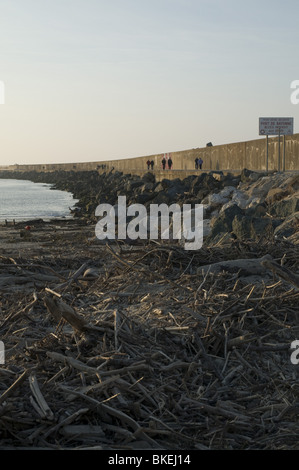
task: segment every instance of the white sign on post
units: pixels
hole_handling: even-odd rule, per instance
[[[267,117],[259,118],[259,135],[289,135],[293,134],[293,118],[289,117],[275,118]]]

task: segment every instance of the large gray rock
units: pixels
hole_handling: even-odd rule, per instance
[[[264,236],[271,237],[273,234],[273,226],[272,222],[270,218],[256,217],[252,217],[237,215],[234,219],[232,223],[232,231],[235,236],[240,240],[244,240],[248,239],[257,240]]]
[[[276,239],[286,239],[290,237],[296,233],[297,232],[299,232],[299,212],[294,212],[296,213],[292,214],[288,217],[277,227],[276,227],[274,231],[274,235]]]
[[[236,204],[229,207],[222,212],[216,219],[212,225],[211,230],[210,237],[213,238],[219,234],[220,233],[232,232],[232,223],[235,217],[238,216],[243,216],[245,212],[241,209],[236,205]]]
[[[156,182],[155,175],[153,172],[149,172],[145,173],[142,177],[142,181],[145,183],[154,183]]]
[[[251,217],[247,217],[243,215],[236,215],[232,222],[232,231],[237,238],[237,239],[244,240],[251,238],[252,230],[252,219]]]
[[[124,190],[125,188],[126,193],[129,193],[135,190],[135,189],[140,187],[143,186],[144,182],[140,180],[129,180],[125,185]]]
[[[207,175],[207,173],[201,173],[201,174],[195,177],[192,181],[189,188],[189,192],[195,195],[201,190],[203,189],[203,182],[205,178]]]
[[[274,188],[271,188],[268,192],[267,197],[266,195],[265,201],[269,206],[282,199],[288,196],[289,194],[289,192],[285,189],[278,187]]]
[[[135,197],[135,202],[141,204],[145,204],[150,201],[152,201],[156,195],[154,192],[152,192],[146,191],[148,192],[143,192]]]
[[[255,217],[261,217],[266,216],[267,210],[266,204],[259,203],[248,208],[245,212],[246,216]]]
[[[255,173],[254,171],[244,168],[241,173],[241,181],[244,182],[249,182],[253,180],[249,177]]]
[[[292,195],[274,203],[269,209],[270,214],[277,217],[287,217],[299,211],[299,193],[295,193],[297,194]]]
[[[168,192],[162,191],[161,191],[157,194],[158,193],[154,193],[155,197],[152,199],[152,203],[155,204],[160,204],[164,203],[168,204],[171,202],[167,193]]]

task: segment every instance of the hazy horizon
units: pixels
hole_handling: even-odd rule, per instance
[[[259,117],[294,117],[294,133],[298,133],[297,116],[299,106],[291,103],[291,82],[299,78],[296,60],[299,34],[297,24],[299,5],[297,1],[287,0],[282,4],[277,0],[254,0],[249,3],[232,0],[154,0],[147,2],[140,0],[54,0],[47,2],[40,0],[0,0],[0,81],[5,85],[5,103],[0,105],[1,138],[0,143],[0,165],[101,161],[158,154],[203,147],[210,141],[215,145],[259,139],[258,128]]]

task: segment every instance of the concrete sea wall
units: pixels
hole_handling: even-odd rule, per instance
[[[154,170],[160,175],[164,175],[167,171],[167,178],[184,177],[195,170],[194,161],[196,157],[201,157],[203,161],[202,171],[208,171],[239,172],[244,168],[257,171],[273,170],[280,171],[288,171],[299,170],[299,134],[295,134],[290,136],[280,137],[280,146],[278,137],[273,137],[268,139],[268,147],[266,138],[242,142],[171,152],[165,156],[170,154],[173,161],[173,167],[171,171],[168,170],[162,171],[161,164],[163,153],[132,158],[120,159],[116,160],[72,163],[43,164],[25,165],[15,165],[7,166],[5,169],[25,171],[42,171],[71,170],[76,171],[97,170],[100,172],[113,169],[127,173],[138,174],[143,174],[147,167],[146,162],[148,159],[154,161]]]

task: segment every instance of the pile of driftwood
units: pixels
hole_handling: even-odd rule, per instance
[[[0,323],[0,338],[5,348],[5,360],[0,366],[0,449],[170,449],[180,450],[223,449],[298,449],[298,379],[299,365],[291,361],[293,341],[299,339],[298,320],[298,247],[282,243],[244,243],[232,242],[189,253],[178,245],[151,243],[128,245],[124,243],[91,243],[71,257],[65,244],[59,254],[28,257],[0,257],[1,308]],[[18,285],[7,281],[12,276],[20,281]]]

